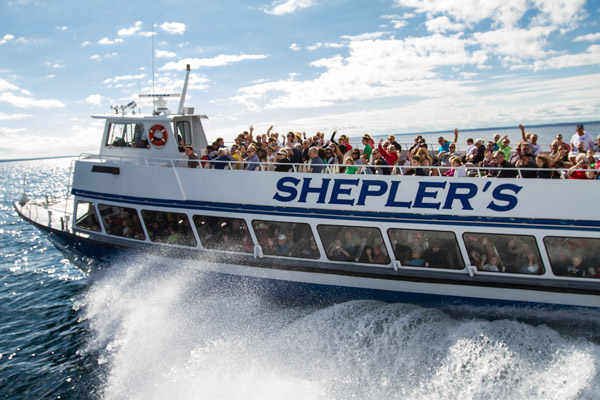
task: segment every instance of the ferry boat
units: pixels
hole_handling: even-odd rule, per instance
[[[92,116],[106,121],[99,154],[82,154],[74,162],[70,191],[65,199],[41,202],[24,198],[14,205],[20,216],[46,233],[55,246],[77,265],[88,270],[111,264],[116,257],[148,253],[171,259],[180,259],[217,279],[245,281],[266,293],[311,302],[356,299],[377,299],[435,305],[471,304],[600,308],[600,216],[594,199],[600,196],[598,181],[558,179],[552,180],[404,175],[398,167],[392,175],[364,174],[341,174],[329,165],[322,173],[308,173],[304,165],[294,165],[290,172],[274,172],[263,162],[258,171],[239,170],[233,161],[223,170],[192,165],[182,146],[204,149],[208,143],[201,123],[205,117],[184,106],[189,70],[189,65],[177,113],[167,110],[165,95],[155,95],[155,111],[150,115],[127,112],[127,106],[110,115]]]

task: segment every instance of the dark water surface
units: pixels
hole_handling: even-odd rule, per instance
[[[19,220],[11,205],[20,197],[26,172],[28,193],[64,196],[70,160],[46,160],[0,164],[2,180],[0,211],[0,398],[137,399],[437,399],[442,398],[597,399],[600,392],[600,317],[598,313],[520,311],[511,309],[479,309],[478,315],[462,310],[437,310],[406,304],[388,304],[372,301],[356,301],[324,307],[284,305],[257,295],[249,288],[212,288],[198,269],[210,269],[216,265],[208,259],[170,265],[150,256],[117,261],[111,269],[91,278],[69,263],[36,229]]]

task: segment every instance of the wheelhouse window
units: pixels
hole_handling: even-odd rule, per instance
[[[464,263],[459,250],[455,234],[451,232],[396,229],[389,229],[387,232],[391,243],[395,258],[400,261],[402,266],[408,266],[451,269],[464,269]]]
[[[110,147],[149,148],[148,141],[147,132],[145,132],[142,123],[124,122],[114,122],[109,125],[109,130],[105,146]]]
[[[220,217],[198,215],[194,215],[192,219],[196,227],[203,248],[245,253],[252,253],[254,246],[253,242],[244,219]]]
[[[164,212],[160,211],[142,210],[142,217],[146,227],[150,240],[153,242],[196,247],[197,243],[195,238],[188,218],[186,214],[180,213]]]
[[[586,278],[600,278],[600,239],[592,238],[545,237],[544,241],[552,270],[555,275],[562,276]]]
[[[107,205],[99,204],[98,207],[105,230],[108,234],[118,236],[141,240],[145,240],[145,235],[136,209]]]
[[[252,225],[259,244],[261,247],[264,255],[271,255],[289,257],[317,259],[320,255],[312,231],[309,225],[304,223],[286,223],[258,220],[253,220]]]
[[[76,226],[83,229],[100,232],[101,230],[99,218],[98,218],[94,204],[90,202],[84,201],[78,201],[76,211]]]
[[[542,275],[544,270],[534,236],[507,235],[495,234],[465,233],[463,237],[468,253],[471,265],[476,266],[479,271],[531,274]]]
[[[317,228],[325,249],[328,260],[377,264],[389,264],[390,260],[387,249],[385,246],[380,230],[376,228],[347,226],[319,225]]]
[[[179,147],[183,147],[183,146],[192,144],[192,137],[191,126],[189,121],[177,121],[176,126],[176,131],[177,143]]]

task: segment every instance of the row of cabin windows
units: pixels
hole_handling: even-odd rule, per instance
[[[197,243],[190,221],[186,214],[160,211],[142,210],[140,219],[136,209],[102,204],[98,204],[99,219],[93,203],[78,201],[76,213],[76,225],[80,228],[100,232],[101,222],[107,234],[141,240],[146,239],[142,223],[142,219],[151,242],[196,247]],[[545,272],[534,236],[478,233],[464,233],[463,238],[470,262],[481,271],[540,275]],[[455,234],[447,231],[430,231],[388,228],[387,232],[395,259],[403,266],[450,269],[461,269],[465,267]],[[386,265],[390,263],[389,251],[379,228],[329,225],[318,225],[317,229],[327,258],[332,261]],[[318,259],[321,255],[309,224],[252,220],[252,228],[264,255],[313,259]],[[560,276],[600,278],[600,239],[586,238],[545,237],[544,242],[554,274]],[[193,215],[192,220],[203,248],[245,253],[254,253],[254,243],[244,219],[198,215]]]
[[[144,127],[142,123],[127,122],[109,123],[107,139],[105,145],[108,147],[125,147],[145,149],[149,149],[148,132],[144,131]],[[192,144],[192,135],[190,121],[176,121],[175,130],[179,147]]]

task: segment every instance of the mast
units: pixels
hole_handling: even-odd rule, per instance
[[[188,84],[190,72],[191,68],[190,69],[190,64],[186,64],[186,75],[183,87],[177,114],[181,115],[183,114]]]

